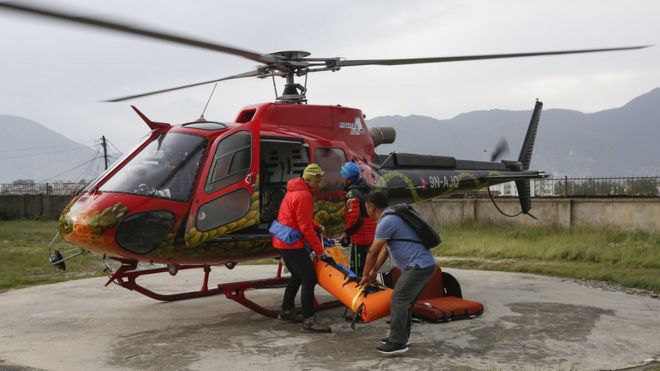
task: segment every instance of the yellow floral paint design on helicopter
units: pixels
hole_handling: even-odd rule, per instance
[[[414,201],[415,202],[421,201],[422,199],[418,194],[415,186],[408,176],[398,171],[388,171],[376,180],[375,186],[375,190],[387,190],[387,183],[391,180],[398,177],[406,184],[408,190],[409,190]]]
[[[61,235],[83,246],[89,247],[104,246],[111,246],[113,241],[107,241],[103,234],[108,229],[116,226],[129,209],[121,203],[117,203],[100,211],[93,208],[89,208],[83,211],[79,211],[74,199],[66,208],[59,220],[59,231]],[[110,240],[114,239],[113,235],[108,237]]]
[[[345,202],[338,202],[318,200],[314,202],[314,211],[315,209],[314,219],[320,224],[324,226],[326,236],[331,237],[338,237],[344,230],[345,221],[344,217],[345,207]]]

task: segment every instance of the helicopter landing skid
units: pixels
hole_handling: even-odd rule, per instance
[[[245,297],[245,290],[258,289],[276,288],[285,287],[288,283],[291,277],[281,277],[282,266],[280,261],[276,277],[267,279],[233,282],[219,285],[215,288],[208,288],[208,280],[211,267],[207,265],[178,266],[174,274],[170,267],[143,269],[137,270],[137,262],[120,260],[122,264],[120,268],[111,275],[105,286],[114,283],[131,291],[135,291],[153,299],[167,302],[191,299],[224,294],[227,298],[235,301],[253,311],[267,317],[276,318],[279,311],[266,308]],[[172,294],[161,294],[153,291],[137,283],[137,277],[167,272],[173,275],[179,270],[201,268],[205,271],[201,290]],[[319,303],[314,299],[315,310],[323,310],[338,307],[342,305],[338,300],[323,303]]]
[[[278,310],[273,310],[265,308],[245,297],[245,291],[249,289],[268,288],[285,287],[291,277],[281,277],[277,278],[249,281],[237,282],[218,285],[218,286],[224,293],[227,298],[233,300],[259,314],[272,318],[277,318],[278,314]],[[329,309],[341,306],[341,302],[336,300],[319,304],[314,297],[314,305],[316,310],[322,310]]]

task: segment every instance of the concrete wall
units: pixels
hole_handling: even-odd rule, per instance
[[[633,199],[606,199],[586,198],[584,199],[533,199],[531,212],[537,219],[522,215],[514,218],[509,218],[500,214],[489,199],[441,199],[428,201],[417,204],[416,208],[430,221],[435,223],[439,226],[447,226],[465,221],[473,221],[504,225],[552,226],[562,228],[568,228],[574,226],[613,227],[625,230],[640,230],[652,232],[660,232],[660,199],[637,198]],[[518,199],[496,199],[498,206],[508,214],[515,214],[519,212],[520,206]]]
[[[660,199],[633,198],[629,199],[598,199],[594,198],[578,199],[542,199],[533,199],[531,212],[537,219],[522,215],[514,218],[508,218],[500,214],[489,199],[437,199],[416,204],[416,208],[431,222],[441,227],[468,221],[473,221],[497,224],[541,226],[553,226],[563,228],[574,226],[614,227],[626,230],[641,230],[660,233]],[[28,196],[0,196],[0,219],[34,218],[38,217],[57,219],[72,196],[36,195]],[[520,207],[518,199],[495,199],[499,207],[508,214],[519,213]]]
[[[57,219],[72,197],[68,196],[42,195],[4,195],[0,197],[0,220],[7,219],[14,219],[25,218],[29,219],[41,217],[42,218]]]

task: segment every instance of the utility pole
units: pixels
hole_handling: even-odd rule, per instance
[[[107,170],[108,166],[108,161],[107,148],[107,144],[105,136],[102,136],[102,144],[104,156],[105,166],[105,170]]]

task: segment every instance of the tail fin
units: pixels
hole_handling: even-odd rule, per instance
[[[537,100],[532,115],[519,157],[518,161],[523,165],[523,170],[528,170],[531,160],[534,145],[539,122],[543,103]]]
[[[518,160],[522,165],[523,170],[528,170],[530,165],[534,145],[541,114],[543,103],[537,100],[533,112]],[[533,217],[529,212],[532,206],[531,203],[531,187],[529,178],[515,181],[518,192],[522,212]]]
[[[529,178],[524,180],[519,180],[515,181],[521,206],[522,213],[530,215],[528,213],[532,206],[531,203],[531,187]]]

